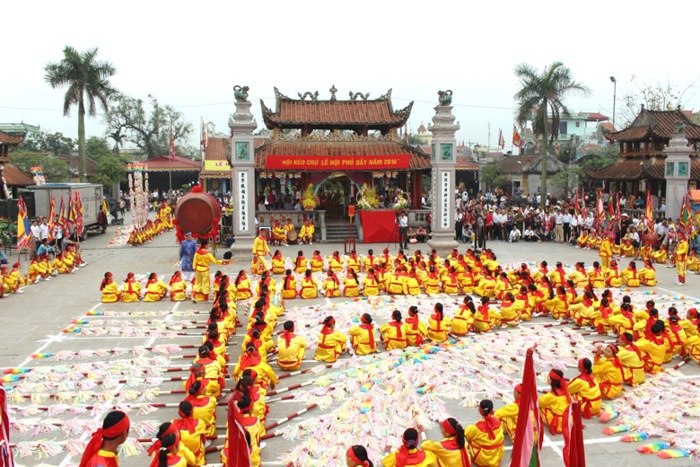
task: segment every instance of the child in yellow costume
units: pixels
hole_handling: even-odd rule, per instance
[[[283,274],[285,271],[285,259],[282,255],[280,250],[276,250],[272,258],[272,274]]]
[[[580,374],[571,380],[568,385],[568,391],[579,402],[581,409],[581,414],[585,419],[589,419],[599,413],[601,408],[601,390],[592,373],[593,365],[589,358],[581,358],[578,363]]]
[[[392,320],[380,326],[379,330],[382,342],[385,346],[386,350],[400,349],[404,349],[408,346],[406,324],[402,322],[402,317],[399,310],[394,310],[392,313]]]
[[[515,439],[521,394],[522,390],[522,384],[517,384],[514,388],[513,392],[514,402],[513,402],[502,407],[495,411],[494,416],[500,421],[502,426],[508,434],[514,443]]]
[[[364,296],[375,296],[379,295],[380,288],[381,288],[375,273],[374,269],[370,268],[362,281],[362,291]]]
[[[151,273],[148,279],[144,296],[144,302],[154,302],[159,301],[167,294],[168,290],[168,286],[163,282],[159,280],[156,273]]]
[[[476,308],[471,297],[472,296],[465,296],[462,306],[461,304],[451,321],[451,333],[460,336],[467,335],[472,328],[474,323],[474,316],[476,312]]]
[[[472,453],[474,465],[489,467],[499,467],[504,454],[504,433],[499,420],[494,415],[494,407],[492,401],[488,400],[482,400],[479,404],[479,411],[483,419],[475,424],[465,427],[464,435]]]
[[[424,323],[420,321],[418,314],[418,310],[417,306],[410,306],[408,312],[409,316],[405,319],[407,340],[409,346],[421,346],[424,342],[428,332]]]
[[[328,316],[323,321],[323,327],[320,333],[314,359],[330,363],[334,363],[341,354],[346,351],[347,343],[347,339],[345,335],[335,330],[335,320],[332,316]]]
[[[617,355],[619,350],[616,344],[609,344],[604,347],[597,346],[592,371],[594,377],[600,388],[602,397],[606,399],[613,399],[621,393],[623,373],[622,365]]]
[[[353,326],[348,330],[351,340],[351,345],[356,355],[366,355],[377,352],[377,343],[375,335],[375,329],[372,323],[372,318],[368,313],[364,313],[361,317],[361,325]]]
[[[501,319],[501,324],[505,324],[506,326],[513,327],[518,326],[524,306],[521,301],[516,300],[514,296],[511,292],[508,292],[502,300],[500,309]]]
[[[544,422],[549,429],[550,433],[554,435],[563,433],[563,423],[564,415],[567,413],[572,400],[568,390],[567,380],[563,376],[562,370],[551,369],[548,376],[551,391],[544,394],[539,397],[539,410]]]
[[[636,263],[633,261],[631,261],[628,266],[621,274],[622,278],[624,282],[627,287],[639,287],[641,282],[639,275],[639,273],[636,268]]]
[[[424,440],[420,446],[423,451],[434,453],[440,466],[460,466],[469,465],[469,454],[466,448],[466,441],[464,435],[464,428],[453,418],[449,418],[444,420],[440,423],[441,431],[444,438],[441,442],[436,442],[429,440]],[[360,463],[355,465],[364,465]]]
[[[117,284],[113,280],[113,274],[110,272],[106,272],[100,286],[100,290],[102,294],[102,303],[112,303],[116,302],[120,300],[120,293]]]
[[[440,343],[447,341],[448,336],[448,332],[450,329],[451,320],[444,316],[442,303],[436,303],[434,306],[434,313],[429,317],[428,332],[428,338],[435,342]]]
[[[294,266],[296,274],[303,274],[307,271],[308,267],[308,260],[303,256],[303,251],[299,250],[297,256],[294,261]]]
[[[481,304],[478,308],[474,316],[474,330],[479,333],[491,331],[493,327],[498,327],[501,323],[501,316],[499,312],[489,307],[489,297],[481,297]]]
[[[315,273],[318,272],[322,272],[324,267],[324,263],[323,259],[318,250],[316,250],[313,255],[311,259],[309,260],[311,269],[311,271]]]
[[[169,284],[170,288],[170,297],[171,301],[185,301],[187,298],[186,290],[187,292],[187,285],[182,276],[180,271],[176,271],[173,275],[171,279]]]
[[[284,330],[278,339],[278,354],[277,361],[278,365],[282,370],[289,371],[294,371],[300,368],[308,345],[303,337],[294,334],[294,324],[291,320],[284,323]]]
[[[305,272],[305,276],[302,280],[300,286],[300,290],[298,295],[302,298],[307,299],[313,299],[318,297],[318,284],[315,279],[312,278],[310,269]]]
[[[359,297],[360,281],[355,270],[349,268],[347,276],[343,280],[343,289],[342,293],[344,297]]]
[[[656,273],[655,269],[652,264],[650,260],[645,260],[645,265],[639,272],[639,278],[642,285],[653,287],[657,285]]]
[[[652,252],[651,257],[653,262],[655,263],[662,264],[666,264],[667,262],[668,257],[667,253],[666,246],[662,244],[659,248],[659,250]]]
[[[326,278],[322,284],[322,288],[324,291],[324,293],[327,298],[340,297],[341,293],[340,289],[339,280],[333,271],[329,269]]]

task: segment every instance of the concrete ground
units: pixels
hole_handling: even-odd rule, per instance
[[[32,358],[31,354],[120,348],[149,347],[157,345],[195,345],[200,344],[209,304],[186,302],[176,303],[100,304],[99,284],[104,272],[111,271],[120,285],[127,273],[145,274],[156,272],[167,282],[178,259],[178,252],[173,233],[167,233],[142,247],[106,247],[116,230],[112,225],[105,235],[93,235],[82,246],[83,254],[89,265],[73,274],[66,275],[26,288],[24,294],[10,296],[0,301],[1,324],[0,329],[0,366],[4,368],[31,368],[101,361],[114,372],[141,365],[148,369],[149,362],[127,362],[137,356],[99,356],[58,362]],[[635,444],[617,442],[617,438],[602,435],[603,425],[594,420],[585,423],[586,454],[589,465],[686,466],[698,463],[688,458],[663,461],[655,456],[635,453]],[[547,260],[552,265],[558,260],[568,264],[585,260],[587,267],[598,258],[596,252],[576,249],[570,246],[548,243],[537,244],[493,242],[488,246],[495,251],[501,264]],[[124,399],[124,391],[130,389],[143,393],[148,384],[145,379],[143,385],[132,388],[119,384],[106,388],[101,403],[85,402],[98,407],[80,414],[49,413],[56,426],[72,420],[101,420],[107,406],[135,403]],[[657,293],[697,297],[700,277],[691,275],[685,288],[675,286],[675,270],[659,267]],[[59,408],[61,401],[54,399],[41,400],[37,395],[43,392],[39,386],[34,392],[34,400],[9,405],[25,410],[15,416],[29,424],[43,419],[46,431],[46,410],[38,409],[35,414],[30,407]],[[163,378],[187,376],[186,370],[196,349],[171,349],[168,357],[171,370]],[[134,406],[129,415],[135,421],[149,421],[156,425],[176,416],[176,408],[167,407],[152,411]],[[63,452],[59,455],[47,454],[44,459],[34,456],[16,460],[19,465],[71,465],[79,461],[79,451],[72,456]],[[541,465],[548,466],[563,465],[561,458],[562,436],[546,436]],[[262,455],[264,465],[280,465],[278,458],[294,444],[281,438],[269,439]],[[47,440],[65,440],[71,438],[59,432],[37,433],[30,429],[25,433],[11,432],[12,442]],[[272,402],[268,422],[280,419],[303,408],[305,404],[292,401]],[[326,255],[335,250],[342,250],[342,245],[316,244],[312,246],[288,246],[281,249],[286,256],[294,256],[300,248],[308,255],[316,248]],[[448,402],[450,412],[464,424],[478,420],[477,410]],[[64,332],[77,319],[89,320],[81,327],[97,330],[92,336]],[[121,467],[148,465],[144,455],[120,458]],[[312,380],[313,376],[305,374],[286,378],[279,386],[284,387]],[[240,337],[233,336],[229,345],[231,362],[236,363],[240,350]],[[160,394],[154,402],[176,404],[184,397],[179,394]],[[235,275],[241,267],[249,267],[248,260],[242,261],[220,268],[230,275]],[[698,379],[700,370],[691,362],[680,369],[683,375]],[[156,388],[162,391],[182,389],[181,381],[164,381]],[[358,245],[358,254],[364,254],[372,247],[377,255],[387,244]],[[319,299],[289,304],[302,306],[327,303],[326,299]],[[194,321],[184,329],[163,331],[164,327],[182,325],[183,320]],[[113,316],[91,317],[85,315],[90,311],[100,311]],[[220,407],[217,427],[225,424],[225,411]],[[319,365],[308,356],[302,370]],[[84,440],[88,437],[87,430],[79,431],[73,438]],[[428,439],[439,439],[438,430],[427,432]],[[122,335],[108,335],[108,328],[121,329]],[[219,462],[217,453],[206,457],[209,463]],[[76,374],[65,371],[65,380],[76,379]],[[295,421],[319,415],[309,412]],[[532,322],[548,323],[552,321],[539,317]],[[427,251],[427,245],[419,244],[414,247]],[[389,246],[391,254],[398,250],[394,244]],[[337,440],[346,445],[352,444],[352,440]],[[508,465],[508,451],[501,465]],[[145,352],[144,357],[153,358],[153,353]],[[93,326],[109,320],[104,326]],[[131,437],[140,436],[132,431]]]

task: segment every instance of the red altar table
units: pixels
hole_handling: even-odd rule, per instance
[[[362,210],[358,210],[364,234],[364,243],[383,243],[398,242],[398,225],[396,222],[396,211],[392,210],[374,210],[368,211]]]

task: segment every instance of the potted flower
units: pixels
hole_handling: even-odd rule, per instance
[[[304,210],[313,210],[318,206],[319,200],[314,194],[313,188],[313,184],[309,184],[305,190],[302,195],[301,205]]]
[[[368,187],[366,183],[362,186],[357,204],[357,209],[370,210],[375,209],[379,204],[379,199],[377,195],[374,187]]]
[[[396,210],[400,210],[409,208],[409,203],[407,195],[399,189],[397,189],[396,192],[396,198],[393,207]]]

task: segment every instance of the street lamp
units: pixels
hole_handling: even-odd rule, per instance
[[[610,76],[610,81],[614,84],[614,88],[613,109],[613,118],[612,116],[613,131],[615,131],[615,116],[616,96],[616,84],[617,82],[615,77],[614,76]]]

